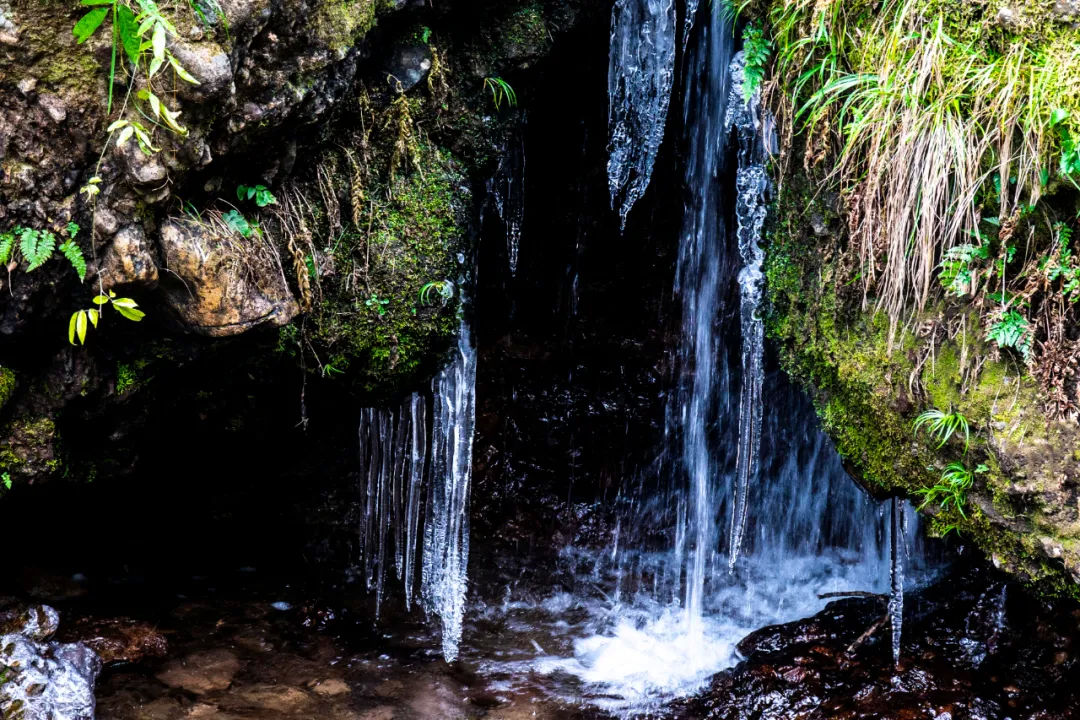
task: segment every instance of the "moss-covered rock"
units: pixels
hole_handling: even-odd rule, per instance
[[[1074,423],[1049,420],[1038,386],[1015,356],[999,351],[986,341],[971,310],[937,304],[895,331],[886,317],[864,301],[861,283],[844,255],[844,223],[838,212],[816,193],[818,186],[799,173],[786,178],[770,233],[767,266],[770,335],[778,341],[785,369],[808,386],[824,425],[848,466],[874,493],[903,495],[920,504],[950,463],[961,463],[971,471],[984,464],[962,506],[928,504],[923,507],[937,533],[956,532],[982,549],[995,563],[1048,593],[1080,597],[1080,462],[1080,432]],[[941,446],[925,432],[915,433],[912,425],[919,413],[932,408],[963,414],[972,429],[969,449],[959,434]]]
[[[0,412],[2,412],[14,393],[16,385],[16,375],[10,368],[0,367]]]

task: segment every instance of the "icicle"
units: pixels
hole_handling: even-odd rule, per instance
[[[426,401],[423,395],[413,393],[397,410],[369,408],[362,410],[359,434],[361,462],[363,466],[363,496],[364,516],[360,525],[360,554],[367,589],[375,592],[375,616],[379,617],[384,596],[386,576],[390,571],[389,561],[393,559],[394,576],[405,584],[407,605],[411,603],[415,563],[421,484],[426,458]]]
[[[508,146],[493,177],[488,182],[488,192],[493,200],[498,214],[506,229],[508,266],[512,277],[516,275],[519,262],[521,239],[525,213],[525,181],[526,159],[523,128],[519,128],[517,136]]]
[[[904,556],[905,541],[902,520],[903,509],[900,500],[894,497],[891,501],[891,532],[890,555],[891,562],[890,583],[891,591],[888,606],[891,627],[892,651],[894,667],[899,667],[901,644],[904,596]]]
[[[410,421],[410,444],[409,461],[407,467],[407,494],[405,512],[404,584],[406,610],[411,609],[414,582],[422,484],[425,467],[427,444],[426,401],[420,394],[413,394],[409,401]]]
[[[684,22],[682,43],[685,48],[689,40],[690,34],[693,28],[699,4],[699,0],[686,0],[686,12]],[[709,1],[716,2],[714,0]]]
[[[623,227],[632,207],[643,194],[650,181],[657,153],[663,140],[675,70],[676,46],[676,17],[674,0],[616,0],[612,13],[608,84],[610,152],[607,170],[613,209],[618,209]]]
[[[764,377],[763,361],[764,341],[764,327],[760,310],[762,301],[764,276],[763,265],[765,255],[760,245],[762,230],[767,212],[766,193],[768,189],[768,178],[764,165],[764,144],[756,111],[760,99],[757,93],[748,101],[743,98],[744,63],[741,51],[734,58],[731,68],[732,83],[725,122],[725,128],[735,127],[739,136],[739,164],[736,175],[736,214],[738,247],[743,266],[738,277],[740,289],[740,312],[742,336],[742,382],[739,407],[739,432],[734,497],[729,535],[729,569],[734,569],[740,554],[746,527],[750,485],[757,472],[760,450],[763,400],[761,394]]]
[[[422,594],[425,610],[441,618],[444,656],[449,663],[457,659],[462,631],[467,584],[467,567],[469,552],[469,506],[475,409],[476,354],[471,342],[471,334],[467,323],[462,320],[455,360],[434,379],[433,388],[435,410],[432,435],[432,466],[424,534],[422,578]]]

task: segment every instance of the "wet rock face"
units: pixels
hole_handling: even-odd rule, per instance
[[[1019,589],[985,572],[972,570],[950,578],[908,599],[899,668],[894,671],[887,624],[852,652],[847,649],[884,614],[884,604],[873,599],[847,599],[834,602],[814,618],[759,630],[740,642],[739,650],[747,659],[735,668],[718,676],[701,699],[685,704],[676,715],[681,718],[782,720],[797,717],[807,720],[850,720],[867,717],[992,720],[1066,720],[1080,713],[1080,649],[1076,645],[1078,615],[1074,606],[1050,607],[1036,603]]]
[[[59,627],[59,614],[49,606],[39,605],[3,613],[0,617],[0,679],[0,712],[6,718],[19,718],[23,720],[93,720],[95,708],[94,683],[103,663],[95,651],[80,643],[62,643],[49,640]]]

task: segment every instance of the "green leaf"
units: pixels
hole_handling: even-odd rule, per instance
[[[79,316],[85,311],[78,311],[73,313],[69,322],[69,343],[72,345],[76,345],[75,339],[78,321]]]
[[[118,313],[127,319],[136,322],[140,322],[145,317],[145,313],[138,309],[121,306],[115,306]]]
[[[0,234],[0,265],[6,265],[10,260],[15,243],[15,235],[11,232]]]
[[[101,7],[90,11],[84,15],[78,20],[73,29],[73,33],[76,37],[79,44],[85,42],[102,24],[109,11],[108,7]]]
[[[81,344],[85,344],[86,334],[87,334],[88,320],[86,310],[80,311],[76,315],[76,333]]]
[[[85,280],[87,269],[87,265],[80,247],[74,241],[69,239],[59,246],[59,250],[68,260],[78,275],[81,283]]]
[[[126,6],[121,4],[117,8],[117,28],[122,46],[132,64],[138,65],[140,41],[138,35],[138,28],[134,13]]]
[[[1063,108],[1057,108],[1052,111],[1050,121],[1051,123],[1051,127],[1057,126],[1069,118],[1069,112]]]
[[[247,219],[237,210],[229,210],[222,217],[227,226],[234,231],[246,238],[251,237],[253,230]]]
[[[93,301],[96,305],[101,306],[107,304],[111,299],[106,295],[102,294],[95,297]]]

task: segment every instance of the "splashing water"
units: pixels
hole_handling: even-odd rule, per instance
[[[434,410],[432,436],[432,467],[424,533],[422,595],[425,610],[440,617],[442,625],[443,655],[449,663],[457,658],[462,632],[467,586],[467,569],[469,553],[469,506],[475,421],[476,354],[468,324],[463,319],[454,361],[433,380]]]
[[[676,47],[676,14],[674,0],[616,0],[612,13],[608,84],[610,152],[607,170],[612,207],[618,210],[623,227],[631,209],[648,187],[659,148],[663,140],[675,71]]]

